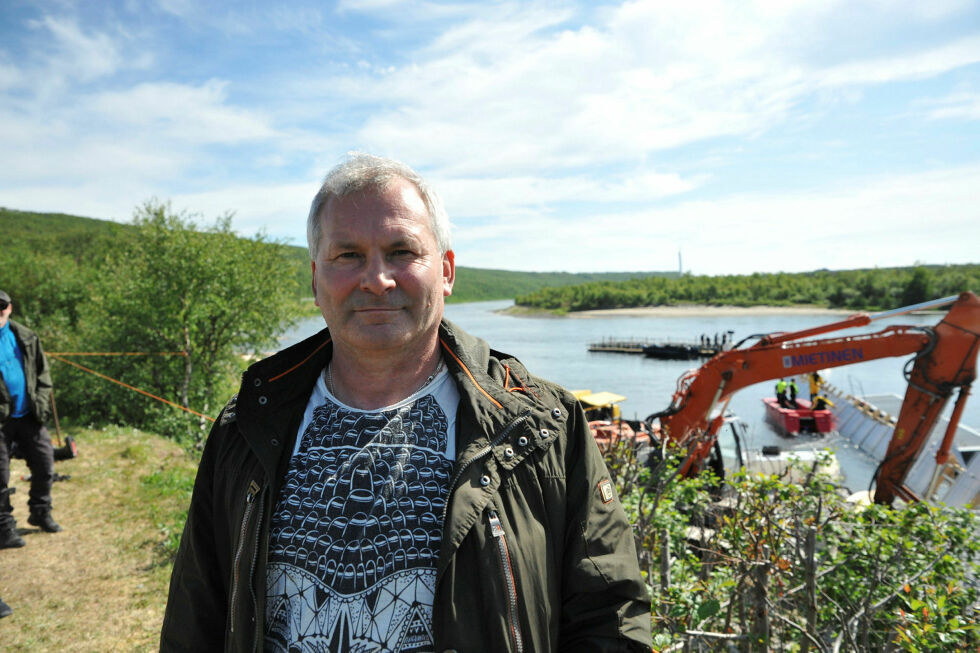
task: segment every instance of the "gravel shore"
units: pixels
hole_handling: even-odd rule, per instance
[[[712,316],[757,315],[791,314],[802,315],[848,315],[856,312],[848,309],[836,309],[814,306],[714,306],[692,305],[659,306],[579,311],[567,313],[567,317],[580,318],[608,317],[612,316],[635,317],[653,317],[658,316],[689,317]]]

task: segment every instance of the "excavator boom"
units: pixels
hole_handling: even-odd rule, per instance
[[[980,335],[980,300],[972,293],[964,293],[942,321],[935,328],[935,345],[929,351],[917,356],[913,365],[906,394],[884,459],[878,470],[875,501],[879,503],[891,503],[896,496],[908,500],[918,499],[903,484],[909,468],[918,456],[954,390],[959,389],[959,398],[942,446],[937,454],[937,464],[945,462],[959,418],[971,385],[976,377],[976,365]]]
[[[960,387],[960,401],[953,417],[957,419],[975,374],[980,323],[980,301],[973,292],[965,292],[956,297],[876,315],[859,314],[838,322],[797,332],[764,335],[752,346],[720,352],[701,367],[682,376],[669,408],[646,418],[652,430],[690,450],[682,473],[697,473],[710,451],[722,420],[721,409],[737,390],[760,382],[888,357],[915,355],[908,389],[888,453],[878,472],[876,500],[890,503],[896,494],[908,497],[902,486],[905,475],[922,448],[953,390]],[[872,321],[924,306],[946,305],[951,303],[952,307],[945,318],[935,327],[893,325],[875,333],[812,339],[816,335],[868,324]]]

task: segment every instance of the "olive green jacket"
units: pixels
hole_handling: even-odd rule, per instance
[[[52,383],[48,361],[44,354],[38,337],[33,331],[10,319],[8,323],[15,337],[23,355],[23,367],[27,392],[31,413],[42,425],[46,422],[50,414]],[[10,395],[1,375],[0,377],[0,425],[7,421],[13,408]]]
[[[456,427],[457,451],[437,571],[432,627],[438,651],[479,652],[529,651],[649,651],[651,622],[648,593],[639,573],[632,530],[609,482],[604,464],[580,407],[567,391],[530,375],[519,362],[444,321],[439,334],[444,358],[461,394]],[[161,638],[161,651],[260,651],[264,635],[265,565],[272,511],[310,392],[332,354],[327,330],[249,368],[236,399],[224,409],[206,445],[174,570]]]

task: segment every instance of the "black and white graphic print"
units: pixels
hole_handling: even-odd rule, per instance
[[[446,456],[449,425],[447,417],[431,393],[404,406],[380,413],[355,411],[328,401],[315,409],[292,461],[272,521],[267,581],[266,650],[295,652],[378,651],[420,652],[433,650],[431,619],[437,559],[441,541],[441,521],[453,461]]]

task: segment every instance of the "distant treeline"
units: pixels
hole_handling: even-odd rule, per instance
[[[711,276],[685,275],[679,278],[653,277],[616,282],[604,281],[559,288],[546,288],[518,296],[515,301],[519,305],[560,312],[586,310],[667,305],[686,303],[745,306],[756,305],[788,306],[793,305],[810,305],[861,310],[887,310],[980,288],[980,264],[938,266],[929,265],[895,268],[881,268],[838,271],[821,270],[812,272]]]
[[[503,299],[509,299],[546,288],[555,288],[578,285],[586,283],[623,281],[653,277],[676,278],[678,272],[619,272],[597,273],[539,272],[527,272],[461,267],[456,268],[456,281],[453,292],[448,301],[454,303]]]

